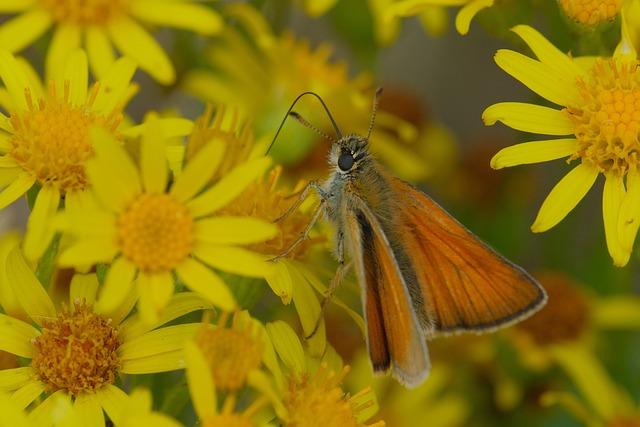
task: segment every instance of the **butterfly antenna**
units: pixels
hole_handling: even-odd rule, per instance
[[[298,113],[294,111],[290,111],[289,116],[290,116],[296,120],[304,126],[310,129],[322,137],[332,142],[336,140],[335,139],[328,135],[305,119]]]
[[[320,96],[316,92],[307,91],[299,95],[292,103],[279,126],[274,137],[269,146],[266,152],[267,155],[274,144],[287,118],[292,115],[296,118],[301,118],[297,113],[291,114],[293,109],[296,104],[303,96],[307,95],[311,95],[315,97],[321,104],[327,114],[336,133],[338,139],[342,139],[342,134],[327,106]],[[304,121],[297,120],[304,124],[307,123],[305,126],[309,127],[315,130],[315,127],[311,127],[311,126],[307,121],[303,119]]]
[[[379,103],[380,98],[383,91],[383,87],[379,87],[376,91],[374,97],[372,110],[370,122],[366,139],[368,141],[372,132],[375,122],[376,114],[378,109]]]

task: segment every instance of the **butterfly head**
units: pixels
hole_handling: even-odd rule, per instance
[[[329,158],[329,163],[339,174],[344,175],[351,174],[358,170],[359,165],[364,162],[369,158],[369,154],[367,146],[368,140],[358,135],[352,134],[343,137],[333,143]]]

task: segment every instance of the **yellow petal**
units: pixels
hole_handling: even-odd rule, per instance
[[[0,45],[5,51],[16,52],[21,50],[33,42],[51,26],[52,18],[50,14],[44,8],[34,8],[8,21],[4,22],[0,26]]]
[[[32,367],[21,367],[20,368],[6,369],[0,370],[0,390],[10,392],[19,389],[33,378],[36,374]]]
[[[32,261],[36,261],[44,252],[54,237],[55,231],[52,225],[53,218],[57,212],[60,200],[60,192],[56,187],[45,185],[40,190],[36,198],[33,209],[29,217],[27,224],[27,229],[23,248],[25,256]]]
[[[85,43],[90,66],[94,75],[99,79],[103,79],[115,61],[115,55],[110,41],[102,27],[90,26],[85,29]]]
[[[221,245],[236,244],[247,244],[261,242],[273,238],[278,232],[277,226],[273,224],[256,218],[245,217],[218,216],[200,220],[196,222],[195,233],[197,240],[208,243]]]
[[[187,381],[192,401],[198,418],[202,420],[207,418],[216,414],[217,401],[215,387],[212,380],[212,376],[208,365],[202,353],[196,344],[192,341],[187,341],[184,348],[185,356]]]
[[[3,314],[0,314],[0,349],[21,357],[32,358],[34,349],[31,340],[40,335],[39,331],[30,325],[26,323]]]
[[[9,278],[13,280],[12,286],[15,294],[22,307],[29,315],[33,321],[39,324],[44,320],[50,319],[56,316],[56,311],[53,302],[45,290],[40,283],[22,255],[19,248],[14,248],[10,253],[7,259],[7,274]]]
[[[483,112],[482,117],[485,125],[492,125],[499,121],[514,129],[526,132],[560,136],[573,134],[574,130],[574,125],[569,116],[562,111],[547,107],[524,103],[514,102],[505,102],[495,104],[489,107]]]
[[[213,305],[195,292],[181,292],[174,295],[158,318],[157,322],[149,324],[145,322],[138,316],[129,317],[119,328],[119,335],[123,341],[142,335],[142,334],[191,312],[199,310],[208,310],[213,309]]]
[[[45,387],[43,383],[36,379],[32,379],[32,380],[16,391],[11,395],[11,400],[15,405],[21,409],[23,409],[30,405],[36,399],[45,391]]]
[[[111,384],[106,384],[96,391],[96,396],[100,404],[111,420],[114,420],[115,425],[119,425],[120,417],[127,403],[128,397],[126,393],[118,387]]]
[[[99,403],[98,397],[92,393],[82,393],[75,398],[74,408],[82,425],[89,427],[105,427],[105,421],[102,409]]]
[[[631,252],[623,249],[619,239],[619,218],[622,202],[625,196],[625,190],[622,177],[612,174],[607,174],[604,187],[603,196],[603,216],[606,240],[609,253],[613,260],[615,265],[621,267],[627,264],[630,258]]]
[[[293,268],[290,264],[289,260],[285,259],[282,259],[275,263],[272,273],[265,276],[266,281],[272,290],[281,300],[283,304],[288,305],[291,300],[293,292],[293,281],[289,270]]]
[[[512,28],[512,31],[522,38],[529,47],[538,58],[542,62],[556,70],[566,82],[574,81],[579,77],[585,74],[583,70],[567,55],[557,48],[535,29],[527,25],[518,25]]]
[[[225,145],[218,139],[214,139],[204,146],[186,165],[182,172],[175,181],[170,191],[172,196],[181,202],[185,202],[200,192],[209,181],[217,169],[223,157]]]
[[[119,253],[119,249],[116,244],[112,239],[104,238],[89,238],[81,240],[66,249],[60,256],[58,260],[58,265],[67,267],[78,266],[78,267],[90,265],[101,262],[111,262],[115,256]]]
[[[123,101],[127,98],[130,88],[130,82],[136,70],[136,64],[131,58],[123,57],[113,62],[99,82],[99,90],[93,105],[93,110],[99,113],[110,114],[114,109],[123,107]]]
[[[88,88],[88,62],[86,53],[80,49],[75,49],[69,54],[62,71],[62,80],[69,83],[69,101],[76,106],[82,106],[86,103]]]
[[[458,13],[455,20],[455,25],[457,30],[460,34],[465,35],[468,33],[471,21],[480,10],[487,8],[493,5],[494,0],[472,0],[462,8]]]
[[[517,165],[539,163],[557,159],[569,156],[577,152],[577,140],[573,139],[557,139],[550,140],[526,142],[508,147],[501,150],[492,158],[490,164],[493,169],[500,169]]]
[[[174,286],[173,279],[170,273],[147,273],[141,272],[136,281],[139,297],[138,306],[141,316],[147,323],[157,322],[159,317],[159,313],[164,309],[174,292]]]
[[[593,309],[593,319],[598,328],[605,329],[640,329],[640,296],[623,295],[617,296],[599,298]]]
[[[0,240],[0,304],[5,314],[21,320],[27,320],[28,316],[20,304],[13,289],[13,278],[8,277],[6,268],[6,264],[8,256],[14,248],[18,247],[20,243],[20,235],[16,232],[10,232],[5,234]]]
[[[322,315],[318,298],[313,289],[302,274],[298,270],[294,268],[292,272],[295,285],[293,289],[293,301],[301,323],[305,336],[310,336],[319,321],[319,327],[311,338],[307,340],[310,355],[320,358],[325,353],[326,343],[326,336],[325,323]]]
[[[71,408],[71,404],[70,399],[64,390],[58,390],[49,396],[29,413],[29,421],[31,422],[31,426],[49,426],[58,421],[56,418],[61,418],[64,416],[60,412],[65,411],[68,413]],[[64,427],[76,427],[76,424],[64,424]]]
[[[282,321],[275,321],[267,324],[266,329],[272,343],[277,353],[285,365],[294,375],[299,376],[306,371],[306,363],[302,346],[299,339],[291,327],[286,323]]]
[[[531,228],[533,232],[543,232],[551,228],[560,222],[578,203],[586,194],[593,185],[598,175],[598,171],[595,167],[584,164],[580,164],[573,169],[558,182],[544,201],[537,216]]]
[[[64,88],[62,77],[65,70],[67,61],[71,52],[73,52],[81,46],[81,34],[80,27],[74,24],[61,23],[56,26],[46,55],[45,74],[48,80],[59,79],[57,89],[59,90]],[[60,94],[65,93],[60,91]]]
[[[154,24],[190,30],[206,35],[212,35],[218,33],[223,27],[223,22],[220,16],[216,12],[209,8],[201,5],[184,2],[159,2],[156,0],[137,0],[130,5],[130,13],[142,21],[144,21]]]
[[[141,145],[141,177],[143,185],[147,193],[164,193],[167,184],[168,176],[168,167],[165,155],[165,145],[160,122],[156,116],[151,115],[146,122]]]
[[[190,340],[201,326],[200,323],[190,323],[164,327],[144,334],[135,338],[126,341],[118,350],[119,355],[122,361],[145,358],[170,352],[182,350],[187,340]]]
[[[640,173],[636,167],[630,167],[627,176],[627,191],[622,202],[620,209],[620,214],[618,228],[619,239],[622,247],[625,252],[631,252],[640,226]]]
[[[136,167],[128,154],[116,139],[110,134],[99,128],[92,128],[91,133],[91,138],[96,155],[87,162],[86,170],[96,195],[105,206],[116,212],[122,211],[142,191],[140,181]]]
[[[425,9],[418,17],[426,33],[433,37],[443,36],[447,31],[449,27],[449,16],[448,11],[445,7],[439,6],[432,6],[428,9]]]
[[[246,249],[230,246],[218,246],[205,243],[198,243],[194,248],[193,253],[199,258],[212,267],[228,272],[251,277],[264,277],[273,273],[273,265],[262,256]]]
[[[336,4],[337,0],[304,0],[304,7],[307,14],[315,18],[321,16],[329,10]]]
[[[27,110],[28,107],[24,93],[25,89],[29,87],[29,83],[27,78],[24,74],[19,63],[13,55],[4,50],[0,50],[0,77],[2,80],[6,89],[10,94],[13,107],[18,110]],[[11,131],[12,126],[7,130]],[[4,28],[5,23],[0,28]],[[1,29],[0,31],[0,41],[1,39]]]
[[[69,294],[69,299],[70,307],[74,307],[74,302],[84,302],[92,306],[95,300],[99,284],[95,273],[89,274],[75,274],[71,280]]]
[[[183,348],[179,350],[160,354],[143,358],[127,360],[123,361],[120,372],[127,374],[148,374],[178,370],[184,368],[184,353]]]
[[[150,74],[154,79],[163,84],[170,84],[174,82],[175,78],[175,71],[169,59],[162,48],[148,32],[133,20],[125,16],[121,16],[117,19],[111,20],[108,24],[108,32],[115,45],[119,51],[135,60],[143,70]]]
[[[124,257],[120,257],[114,261],[107,273],[104,285],[101,289],[98,301],[96,305],[96,312],[103,314],[108,317],[122,305],[132,288],[137,269],[133,264]]]
[[[192,131],[194,127],[193,121],[184,118],[174,117],[161,117],[157,119],[161,128],[161,132],[165,139],[189,135]],[[148,123],[142,123],[142,124],[124,129],[122,132],[125,136],[133,138],[142,136]]]
[[[0,193],[0,209],[4,208],[16,200],[32,187],[36,179],[26,172],[21,172],[13,182],[3,189]]]
[[[580,105],[582,101],[575,82],[562,79],[554,69],[545,64],[514,51],[502,49],[496,53],[494,60],[505,71],[528,87],[533,91],[548,100],[562,106],[576,105]]]
[[[223,281],[212,271],[194,259],[188,258],[176,268],[178,276],[183,280],[189,289],[204,296],[215,305],[226,311],[233,311],[236,307],[235,299]]]
[[[212,213],[216,210],[225,206],[239,195],[269,167],[271,161],[267,156],[249,161],[235,168],[218,181],[215,185],[188,203],[188,207],[194,216],[199,217]]]
[[[28,9],[35,4],[36,0],[3,0],[0,6],[0,12],[7,13],[20,12]]]
[[[271,380],[263,371],[255,370],[250,372],[247,378],[247,383],[252,387],[257,390],[269,399],[274,407],[276,415],[281,419],[287,419],[288,415],[286,407],[284,406],[279,393],[274,388]],[[276,375],[276,386],[278,390],[282,390],[284,387],[284,382],[278,384]]]

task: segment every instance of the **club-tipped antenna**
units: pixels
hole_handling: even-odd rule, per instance
[[[292,111],[288,114],[304,126],[310,129],[316,133],[320,136],[326,139],[331,142],[335,142],[335,139],[328,135],[324,132],[312,124],[298,113],[294,111]]]
[[[295,100],[292,103],[279,126],[274,137],[269,146],[266,152],[267,155],[274,144],[280,132],[283,127],[286,120],[289,116],[297,102],[305,95],[311,95],[315,97],[321,104],[328,116],[336,133],[338,139],[342,138],[342,134],[327,106],[320,96],[316,93],[311,91],[307,91],[297,96]]]
[[[374,97],[372,110],[370,122],[366,139],[368,141],[372,132],[375,122],[375,120],[379,104],[380,97],[383,91],[383,87],[379,87],[376,91]]]

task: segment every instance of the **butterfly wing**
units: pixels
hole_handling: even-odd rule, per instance
[[[387,239],[378,221],[365,204],[356,202],[357,207],[347,213],[345,224],[346,239],[350,244],[356,272],[362,291],[364,313],[367,326],[367,343],[370,357],[375,372],[386,372],[391,366],[394,377],[408,387],[416,387],[427,377],[430,367],[426,342],[416,317],[405,282]]]
[[[411,272],[404,275],[417,279],[408,284],[412,295],[418,295],[412,299],[417,310],[424,317],[420,320],[429,335],[446,334],[460,332],[479,332],[488,331],[519,321],[541,308],[546,301],[546,294],[543,288],[523,270],[498,254],[469,231],[426,195],[403,181],[391,177],[392,184],[402,206],[395,218],[395,227],[403,231],[397,234],[409,259]]]

